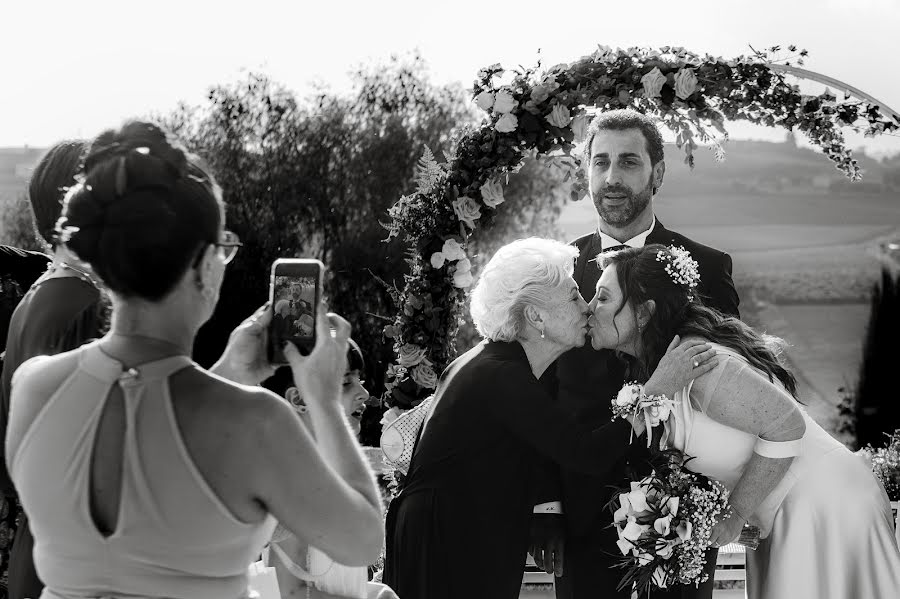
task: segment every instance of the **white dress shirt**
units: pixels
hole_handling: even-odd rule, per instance
[[[656,221],[654,214],[650,227],[645,231],[624,242],[619,241],[604,233],[598,229],[598,233],[601,241],[601,248],[605,249],[620,245],[625,245],[634,248],[642,248],[646,243],[646,239],[655,227]]]

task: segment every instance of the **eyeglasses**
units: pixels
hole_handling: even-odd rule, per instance
[[[236,233],[226,230],[224,230],[222,236],[221,241],[215,244],[219,250],[219,254],[225,264],[230,263],[236,255],[239,248],[243,246]]]

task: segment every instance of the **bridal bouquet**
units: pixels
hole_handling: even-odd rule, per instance
[[[705,581],[708,576],[704,573],[705,553],[710,544],[711,531],[717,522],[728,515],[727,490],[722,484],[691,472],[684,467],[688,459],[680,450],[668,449],[654,457],[654,471],[642,480],[630,483],[630,489],[624,489],[610,504],[619,538],[617,544],[623,555],[620,565],[627,571],[619,583],[619,590],[634,585],[640,594],[654,587],[665,588],[674,583],[697,584]]]

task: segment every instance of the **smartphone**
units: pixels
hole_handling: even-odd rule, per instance
[[[317,259],[287,259],[281,258],[273,263],[271,271],[269,298],[273,311],[273,315],[268,334],[269,346],[268,356],[270,363],[279,365],[288,363],[283,352],[284,342],[291,341],[304,356],[310,353],[316,342],[316,330],[317,312],[321,302],[324,273],[325,266]]]

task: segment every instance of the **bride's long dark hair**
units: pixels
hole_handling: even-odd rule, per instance
[[[785,343],[779,338],[758,333],[740,320],[703,305],[700,300],[694,297],[687,285],[676,282],[666,270],[667,260],[658,260],[661,251],[664,257],[675,259],[669,247],[653,244],[640,248],[630,248],[602,255],[598,260],[603,268],[614,266],[617,279],[623,294],[623,301],[616,313],[620,312],[627,303],[634,309],[649,300],[654,300],[655,309],[640,334],[643,351],[638,361],[644,380],[655,369],[675,334],[683,337],[696,336],[729,348],[745,358],[751,365],[768,375],[770,381],[778,380],[792,396],[797,397],[796,378],[782,364],[779,358]]]

